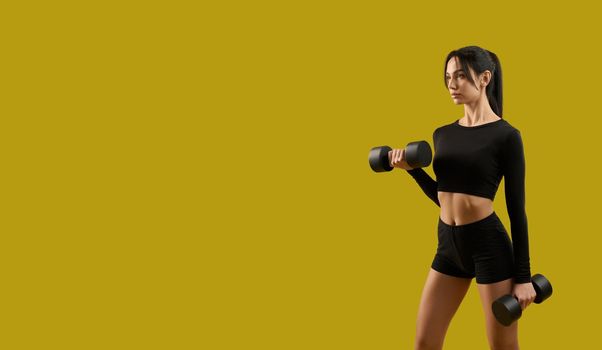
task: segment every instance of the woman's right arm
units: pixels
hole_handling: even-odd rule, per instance
[[[408,165],[405,169],[415,180],[424,192],[436,205],[440,207],[440,204],[438,199],[437,182],[431,178],[429,174],[425,172],[423,168],[412,168]],[[436,136],[437,128],[433,133],[433,146],[436,142]],[[405,155],[405,151],[403,154]]]

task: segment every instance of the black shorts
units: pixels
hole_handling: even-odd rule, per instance
[[[498,216],[494,212],[485,218],[468,224],[452,226],[444,223],[439,216],[438,231],[438,246],[436,254],[431,265],[434,270],[452,276],[471,279],[476,276],[476,282],[480,284],[494,283],[514,277],[513,249],[512,244],[507,232]]]

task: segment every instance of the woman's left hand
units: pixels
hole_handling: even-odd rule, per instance
[[[521,306],[522,310],[525,310],[527,306],[529,306],[534,300],[536,296],[536,292],[531,282],[526,283],[514,284],[512,293],[516,298]]]

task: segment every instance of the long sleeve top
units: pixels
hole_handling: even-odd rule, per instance
[[[436,129],[433,133],[434,155],[432,164],[437,181],[433,180],[422,168],[406,170],[416,181],[426,195],[439,207],[438,191],[465,193],[494,200],[501,178],[505,178],[505,188],[506,204],[511,225],[511,232],[514,255],[515,283],[526,283],[531,281],[527,218],[525,208],[525,161],[524,150],[520,131],[514,127],[504,119],[471,127],[459,125],[459,120]]]

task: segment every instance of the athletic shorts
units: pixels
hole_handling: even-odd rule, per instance
[[[438,244],[437,251],[431,265],[433,269],[444,274],[456,277],[471,279],[476,276],[476,282],[480,284],[487,284],[497,282],[514,277],[513,249],[511,241],[505,228],[497,215],[494,212],[488,216],[478,221],[462,225],[448,225],[439,218],[438,227]]]

